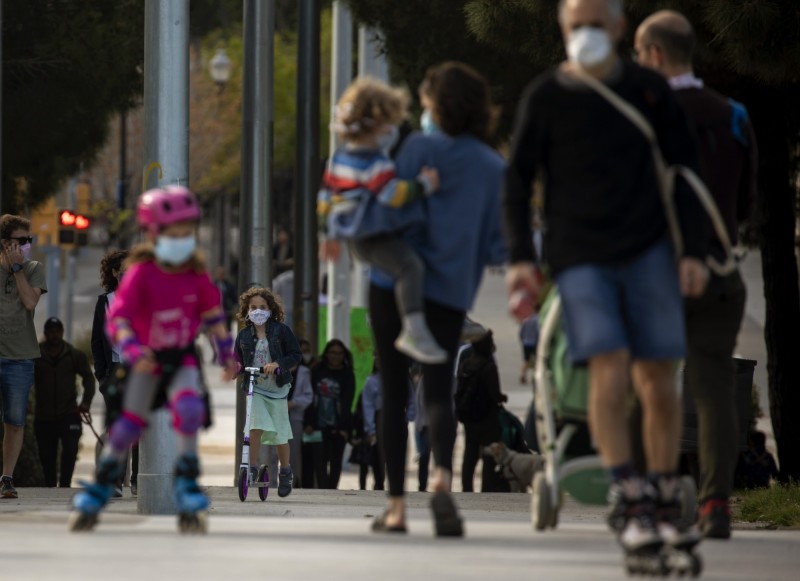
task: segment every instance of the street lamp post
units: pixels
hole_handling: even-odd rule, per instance
[[[219,47],[216,51],[209,63],[209,72],[211,77],[218,86],[221,93],[225,86],[229,82],[232,72],[232,63],[224,47]]]
[[[216,210],[216,229],[217,243],[216,247],[218,255],[217,264],[227,267],[228,263],[227,239],[229,208],[229,200],[226,192],[222,191],[218,195],[215,202]],[[217,84],[219,95],[223,92],[232,75],[233,65],[224,47],[219,47],[209,63],[209,73],[212,79]]]

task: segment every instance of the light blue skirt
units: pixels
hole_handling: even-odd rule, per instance
[[[292,437],[291,425],[290,425],[287,399],[273,399],[254,392],[252,401],[250,430],[262,430],[261,443],[267,445],[276,445],[287,444]]]

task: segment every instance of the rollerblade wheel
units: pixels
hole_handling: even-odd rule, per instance
[[[208,515],[207,511],[200,511],[196,513],[189,513],[179,514],[179,531],[184,534],[206,534],[208,526]]]
[[[258,491],[259,497],[261,501],[265,501],[267,499],[269,490],[269,477],[268,470],[266,466],[262,466],[258,473]]]
[[[88,514],[77,511],[70,514],[68,525],[71,532],[85,532],[92,531],[98,521],[98,514]]]
[[[240,468],[239,472],[238,485],[238,492],[240,501],[244,502],[246,500],[248,492],[248,482],[249,474],[247,468]]]

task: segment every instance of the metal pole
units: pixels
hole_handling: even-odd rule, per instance
[[[47,306],[48,318],[54,317],[58,317],[59,313],[60,281],[60,268],[61,250],[59,246],[55,245],[49,245],[42,248],[47,258],[46,262],[47,298]],[[55,235],[57,239],[57,232]]]
[[[66,309],[64,325],[65,325],[65,338],[67,342],[72,342],[74,282],[76,258],[75,256],[76,250],[74,246],[66,251],[67,258],[66,279]],[[74,211],[76,207],[76,194],[75,189],[77,181],[73,176],[70,182],[67,194],[67,207]]]
[[[120,113],[119,167],[119,172],[117,186],[117,197],[116,204],[118,209],[124,209],[126,204],[126,200],[127,164],[126,166],[127,156],[127,116],[124,111]]]
[[[189,76],[189,0],[145,0],[145,84],[144,88],[145,136],[144,187],[150,188],[165,184],[188,185],[189,166],[188,153],[189,102],[188,98]],[[149,426],[140,444],[140,467],[138,481],[138,509],[141,514],[169,514],[175,512],[172,491],[173,466],[177,455],[176,439],[172,428],[168,410],[162,409],[151,414]]]
[[[274,120],[274,52],[275,0],[244,0],[244,44],[242,146],[240,205],[239,215],[241,260],[239,271],[239,288],[243,291],[252,281],[267,286],[271,285],[272,263],[271,243],[272,177],[272,136]],[[244,427],[245,399],[241,390],[237,390],[236,452],[234,466],[235,479],[241,458],[242,434]]]
[[[370,76],[388,83],[388,65],[384,55],[381,51],[380,33],[374,29],[360,26],[358,36],[358,76]],[[368,276],[368,265],[356,259],[352,275],[352,307],[366,307],[369,283]]]
[[[306,338],[315,348],[318,343],[318,296],[319,292],[317,247],[316,198],[321,170],[319,155],[320,54],[320,6],[318,0],[300,0],[299,10],[297,101],[297,150],[295,202],[294,328],[298,337]]]
[[[342,252],[339,261],[327,263],[328,282],[327,329],[327,341],[337,337],[346,345],[350,346],[350,299],[351,289],[350,280],[351,258],[346,249]],[[334,117],[336,104],[352,79],[352,20],[349,10],[342,0],[336,0],[333,4],[332,64],[331,69],[332,73],[330,98],[331,106],[331,121]],[[335,131],[330,131],[329,155],[333,155],[337,145],[337,137]]]

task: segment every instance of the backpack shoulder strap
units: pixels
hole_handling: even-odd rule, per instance
[[[604,98],[641,131],[650,144],[657,176],[671,234],[677,255],[681,256],[683,249],[683,242],[674,201],[674,177],[680,175],[692,189],[710,218],[713,228],[723,247],[726,256],[725,263],[720,263],[711,256],[706,257],[706,262],[709,268],[720,276],[727,276],[738,268],[733,256],[732,247],[724,221],[710,192],[693,170],[684,166],[667,166],[660,149],[655,131],[650,123],[639,110],[621,97],[599,80],[577,69],[571,69],[574,76]]]

